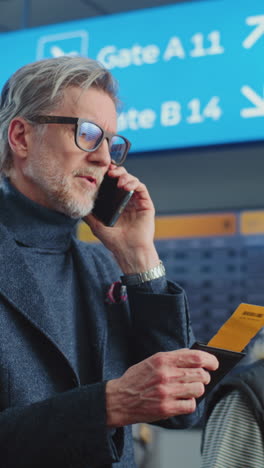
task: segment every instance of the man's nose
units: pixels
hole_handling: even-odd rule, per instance
[[[111,163],[111,158],[109,150],[109,147],[107,139],[104,139],[100,146],[94,151],[87,153],[87,160],[96,164],[100,166],[106,166],[108,167]]]

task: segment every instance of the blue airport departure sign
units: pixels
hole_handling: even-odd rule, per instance
[[[132,141],[132,152],[259,140],[264,140],[264,0],[213,0],[200,2],[191,2],[72,22],[64,23],[10,33],[0,34],[1,61],[0,86],[19,67],[34,60],[63,55],[82,55],[97,59],[110,69],[120,83],[120,96],[124,106],[119,118],[119,130]]]

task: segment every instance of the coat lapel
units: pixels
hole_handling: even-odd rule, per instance
[[[4,296],[9,303],[32,324],[32,326],[45,335],[49,343],[59,351],[72,369],[72,367],[65,355],[64,355],[54,337],[53,331],[55,326],[52,315],[47,313],[47,305],[43,296],[39,288],[38,284],[25,262],[19,248],[4,226],[0,224],[0,294]]]

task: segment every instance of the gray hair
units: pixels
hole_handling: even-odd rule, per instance
[[[19,116],[29,120],[33,116],[51,112],[54,107],[62,101],[65,88],[72,86],[78,86],[81,88],[86,89],[91,86],[100,89],[110,96],[117,108],[119,102],[117,96],[117,83],[109,71],[98,62],[89,58],[61,56],[63,57],[47,59],[35,62],[22,67],[13,74],[5,85],[2,92],[0,103],[0,174],[8,174],[12,166],[12,157],[8,139],[8,130],[10,122],[14,117]]]

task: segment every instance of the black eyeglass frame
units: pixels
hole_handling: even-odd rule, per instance
[[[112,159],[112,163],[118,166],[122,165],[124,162],[131,146],[131,144],[129,140],[123,136],[115,133],[108,132],[98,125],[98,124],[87,119],[75,117],[51,116],[40,115],[29,118],[29,120],[35,123],[40,124],[51,124],[55,123],[70,124],[75,124],[75,143],[77,147],[86,152],[93,152],[97,150],[106,138],[108,142],[109,147],[110,146],[110,142],[113,137],[120,137],[125,141],[126,147],[124,154],[121,161],[117,162]],[[82,148],[78,142],[78,133],[81,125],[86,122],[91,123],[99,128],[102,132],[102,137],[99,143],[92,149]]]

